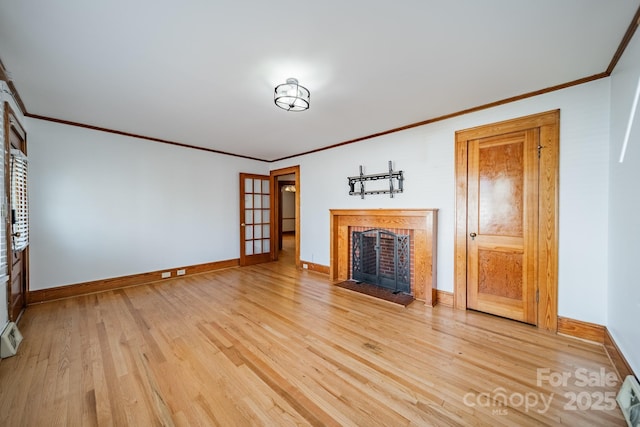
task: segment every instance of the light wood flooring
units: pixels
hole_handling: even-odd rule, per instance
[[[512,426],[517,425],[625,425],[620,410],[610,404],[621,383],[600,377],[615,372],[601,346],[543,332],[530,326],[474,312],[457,311],[446,307],[429,308],[416,301],[407,308],[330,285],[326,275],[294,269],[289,248],[279,262],[243,268],[235,268],[28,307],[19,326],[25,338],[16,356],[0,361],[0,426],[132,426],[175,425],[226,426],[343,425],[347,426],[462,425]]]

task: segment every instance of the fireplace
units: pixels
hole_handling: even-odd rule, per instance
[[[411,294],[411,255],[410,234],[399,234],[383,229],[370,229],[362,231],[351,230],[351,276],[354,280],[381,287],[396,293]]]
[[[373,209],[369,210],[333,209],[330,213],[330,279],[336,283],[352,279],[352,249],[351,232],[375,229],[382,229],[390,231],[396,234],[410,234],[411,253],[410,258],[410,292],[415,299],[423,301],[427,306],[433,306],[436,301],[436,271],[437,209]]]

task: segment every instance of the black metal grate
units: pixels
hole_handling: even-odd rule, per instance
[[[383,229],[372,229],[370,230],[352,232],[352,279],[383,287],[396,292],[410,293],[410,235],[399,235]]]

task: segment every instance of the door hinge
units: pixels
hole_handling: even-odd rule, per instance
[[[539,289],[537,289],[536,292],[536,297],[535,295],[536,303],[540,302],[539,301]]]

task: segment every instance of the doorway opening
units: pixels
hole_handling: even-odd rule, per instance
[[[271,171],[272,203],[272,222],[271,226],[273,243],[271,255],[272,260],[292,261],[297,268],[301,268],[300,255],[300,182],[299,166],[284,168]]]

